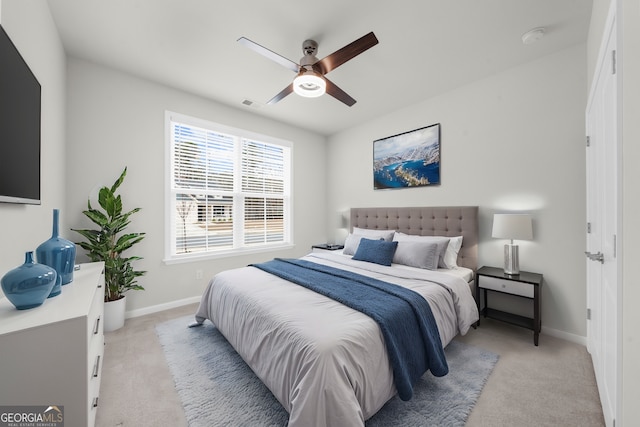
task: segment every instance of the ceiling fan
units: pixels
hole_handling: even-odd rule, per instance
[[[297,76],[292,83],[271,99],[267,104],[274,104],[293,92],[305,97],[317,97],[327,93],[348,106],[354,105],[357,101],[324,76],[326,74],[358,55],[379,43],[373,32],[371,32],[320,60],[315,56],[318,45],[314,40],[305,40],[302,46],[304,55],[300,60],[300,65],[244,37],[240,37],[237,41],[260,54],[295,72]]]

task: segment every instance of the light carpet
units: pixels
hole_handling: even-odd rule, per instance
[[[213,325],[207,321],[202,327],[188,328],[194,317],[187,316],[156,325],[156,331],[161,343],[190,427],[241,426],[287,426],[288,413]],[[463,426],[498,358],[496,354],[454,340],[446,347],[445,352],[449,366],[449,374],[438,379],[427,372],[415,386],[413,398],[407,402],[401,401],[397,396],[390,400],[376,415],[366,422],[366,427],[400,426],[407,427],[430,426]]]

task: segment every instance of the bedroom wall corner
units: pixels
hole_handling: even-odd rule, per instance
[[[120,192],[127,207],[142,207],[132,222],[130,231],[143,231],[148,234],[136,248],[136,254],[144,258],[138,265],[139,269],[149,271],[139,282],[147,290],[128,293],[127,313],[140,313],[163,308],[176,301],[185,301],[201,296],[210,278],[219,271],[266,260],[275,257],[297,257],[309,252],[311,246],[324,238],[325,217],[322,211],[325,202],[325,153],[326,139],[322,136],[131,75],[77,58],[70,58],[68,64],[68,139],[70,159],[75,166],[69,170],[67,209],[74,227],[92,226],[82,214],[90,194],[102,185],[111,185],[126,165],[129,171]],[[287,140],[293,143],[294,249],[168,265],[164,263],[164,208],[165,114],[167,110]]]
[[[329,164],[327,217],[351,207],[476,205],[480,207],[480,265],[502,266],[503,242],[491,238],[492,213],[522,210],[534,213],[534,241],[520,243],[520,266],[522,270],[544,273],[545,279],[542,303],[542,321],[544,327],[579,336],[586,335],[584,251],[585,192],[584,113],[586,102],[586,45],[580,44],[533,62],[516,67],[331,136],[329,140],[327,164]],[[374,140],[429,125],[441,123],[441,186],[389,190],[373,190],[372,149]],[[531,310],[530,304],[521,304],[517,308],[525,314]],[[350,180],[330,171],[349,171]]]

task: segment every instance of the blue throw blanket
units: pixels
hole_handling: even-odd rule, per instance
[[[382,332],[394,374],[394,382],[400,398],[406,401],[411,399],[413,392],[413,385],[428,369],[437,377],[448,374],[448,368],[436,323],[428,302],[419,294],[409,289],[355,273],[299,259],[277,259],[253,266],[331,298],[349,307],[367,315],[377,322]]]

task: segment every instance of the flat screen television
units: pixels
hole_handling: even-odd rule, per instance
[[[38,81],[1,25],[0,27],[0,202],[31,204],[41,204],[41,87]]]

